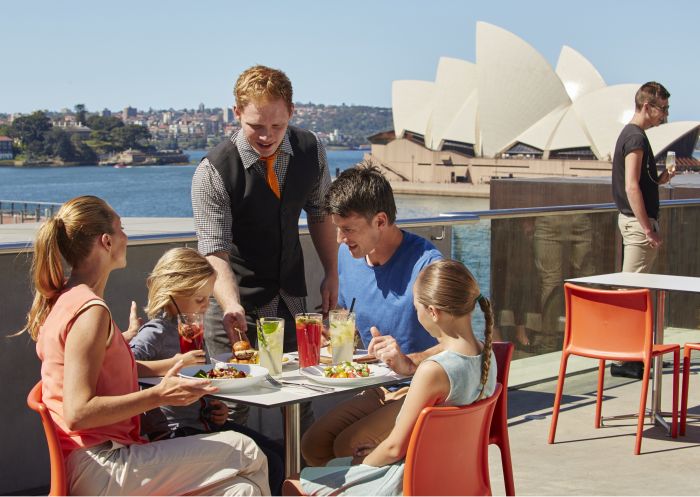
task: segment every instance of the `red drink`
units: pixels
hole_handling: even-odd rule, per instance
[[[203,318],[202,314],[196,313],[191,314],[182,314],[178,316],[178,329],[181,353],[185,353],[194,350],[203,349]]]
[[[321,314],[314,313],[312,314],[299,314],[295,316],[297,343],[300,368],[303,368],[320,364],[321,333],[322,327],[322,318]]]

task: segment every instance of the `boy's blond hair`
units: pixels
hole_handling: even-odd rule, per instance
[[[150,320],[164,313],[170,317],[174,317],[176,311],[173,307],[171,298],[182,297],[190,297],[206,285],[210,278],[216,274],[214,269],[206,258],[193,249],[185,247],[169,249],[158,261],[147,280],[148,294],[148,304],[145,310]]]
[[[279,70],[260,65],[256,65],[244,71],[239,77],[235,85],[234,92],[237,107],[242,111],[246,106],[252,102],[259,103],[264,103],[280,99],[283,100],[291,114],[293,110],[293,94],[292,85],[285,73]]]

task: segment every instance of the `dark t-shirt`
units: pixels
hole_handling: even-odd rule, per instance
[[[627,124],[620,133],[614,151],[612,171],[612,191],[614,201],[620,212],[629,216],[634,216],[625,191],[625,157],[634,150],[643,150],[642,164],[639,181],[647,216],[658,220],[659,204],[658,177],[654,155],[647,137],[643,129],[633,124]]]

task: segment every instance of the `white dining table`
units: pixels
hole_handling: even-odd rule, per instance
[[[669,291],[678,292],[700,293],[700,277],[695,277],[668,275],[648,273],[619,272],[569,279],[565,281],[577,284],[592,285],[598,285],[606,287],[616,287],[644,289],[649,289],[656,293],[656,299],[654,327],[654,341],[658,344],[663,343],[664,335],[664,313],[666,296]],[[654,361],[652,388],[652,416],[655,421],[670,429],[668,423],[662,418],[666,413],[661,413],[661,394],[663,358],[659,355]]]
[[[320,398],[324,398],[355,391],[359,392],[371,388],[382,386],[388,386],[406,381],[408,377],[400,375],[392,371],[386,375],[364,379],[356,384],[332,386],[326,391],[313,391],[301,385],[328,387],[330,385],[317,383],[300,373],[297,360],[284,365],[282,375],[276,379],[295,384],[295,386],[285,385],[281,387],[274,386],[266,380],[241,391],[229,393],[217,393],[210,395],[210,397],[230,402],[265,408],[281,407],[283,412],[283,426],[285,453],[285,476],[297,475],[301,469],[300,442],[301,433],[300,424],[300,403]],[[161,381],[160,377],[139,378],[139,383],[145,386],[152,386],[157,384]],[[379,362],[378,366],[387,367]]]

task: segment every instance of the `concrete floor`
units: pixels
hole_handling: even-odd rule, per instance
[[[686,436],[672,439],[661,426],[645,425],[640,456],[633,454],[637,419],[613,421],[597,430],[594,426],[596,387],[596,373],[585,373],[567,378],[554,445],[547,444],[556,380],[509,392],[509,429],[516,495],[697,495],[700,491],[700,421],[693,420],[688,424]],[[632,413],[639,409],[640,381],[611,377],[607,372],[602,412],[604,416]],[[498,447],[492,445],[489,452],[492,490],[494,495],[505,495]],[[690,382],[689,413],[700,414],[700,382],[697,374],[700,369],[699,362],[694,364]],[[671,411],[672,376],[667,368],[664,375],[662,409]]]

